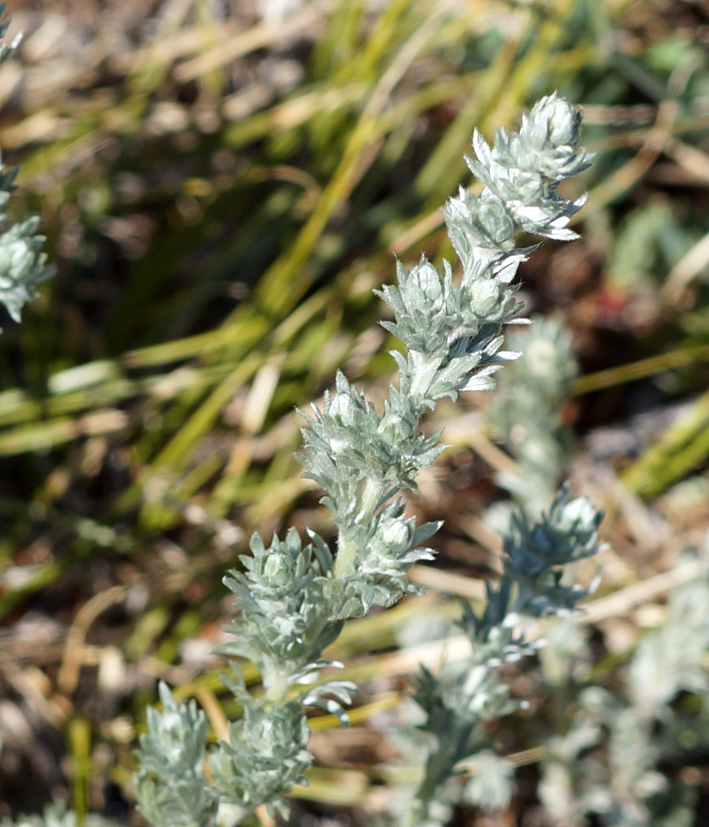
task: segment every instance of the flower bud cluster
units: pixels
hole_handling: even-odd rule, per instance
[[[338,372],[336,379],[336,394],[325,393],[322,412],[313,406],[314,419],[310,421],[310,427],[303,430],[305,449],[298,457],[308,476],[316,481],[326,492],[325,502],[332,510],[337,523],[355,519],[360,511],[358,494],[365,479],[376,481],[384,490],[401,487],[415,488],[415,475],[422,466],[429,465],[443,449],[438,443],[438,437],[426,437],[417,431],[418,418],[409,401],[396,394],[387,402],[383,416],[377,413],[375,407]]]
[[[571,499],[568,488],[564,486],[557,495],[548,513],[532,526],[524,514],[514,517],[512,531],[504,540],[504,547],[511,570],[529,578],[538,578],[544,571],[596,554],[599,548],[598,528],[602,517],[585,497]]]
[[[521,129],[514,134],[499,128],[492,149],[476,129],[473,140],[476,159],[465,158],[469,168],[486,187],[479,197],[461,189],[457,198],[451,199],[444,212],[451,240],[463,263],[464,279],[480,277],[492,263],[493,269],[504,266],[506,257],[513,251],[515,236],[523,232],[560,240],[570,240],[578,236],[566,226],[585,202],[585,196],[570,202],[558,195],[557,186],[561,180],[578,174],[589,166],[592,156],[579,149],[581,112],[554,93],[540,100],[523,120]],[[513,271],[521,259],[516,255]]]
[[[224,580],[225,585],[237,596],[240,613],[238,623],[226,628],[235,634],[235,639],[221,646],[220,651],[233,657],[243,657],[255,664],[264,676],[276,681],[278,675],[287,684],[298,682],[300,667],[319,660],[323,649],[336,637],[340,627],[333,622],[332,599],[329,594],[328,575],[332,567],[332,558],[324,543],[303,545],[297,530],[291,529],[282,540],[275,536],[267,548],[258,532],[252,536],[250,544],[251,555],[243,555],[240,559],[244,571],[233,569]]]
[[[164,708],[161,713],[154,709],[148,709],[148,732],[141,736],[141,749],[137,754],[141,768],[134,778],[135,791],[145,818],[156,827],[207,827],[216,811],[217,799],[211,786],[206,783],[205,770],[206,742],[208,730],[206,718],[193,701],[187,704],[177,704],[166,685],[161,682],[158,692]]]
[[[245,813],[264,803],[268,803],[274,811],[284,811],[285,807],[277,795],[290,790],[296,783],[307,783],[303,773],[313,760],[306,748],[310,733],[301,703],[292,701],[270,707],[251,701],[246,701],[243,718],[229,725],[229,741],[220,741],[218,748],[209,756],[209,767],[216,795],[225,803],[240,805]]]
[[[520,307],[508,285],[493,279],[471,281],[458,286],[454,282],[450,265],[444,261],[444,274],[423,257],[420,262],[408,272],[402,264],[397,264],[397,287],[386,285],[378,293],[393,309],[396,322],[383,322],[382,326],[402,341],[408,350],[439,360],[440,365],[453,356],[452,350],[462,342],[469,344],[476,341],[482,331],[495,324],[498,334],[502,324],[511,322]],[[459,350],[469,356],[479,352],[479,348],[467,346]]]

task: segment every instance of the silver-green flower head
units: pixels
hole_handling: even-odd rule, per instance
[[[422,259],[412,271],[408,285],[408,289],[404,295],[404,299],[412,298],[411,309],[420,308],[423,304],[429,312],[437,313],[442,309],[443,299],[443,294],[441,278],[438,269],[425,259]]]
[[[530,577],[536,577],[546,570],[567,564],[575,560],[595,555],[603,547],[597,532],[602,516],[585,497],[571,498],[568,487],[563,486],[558,493],[548,512],[544,514],[539,522],[531,525],[524,513],[515,516],[511,531],[504,539],[504,547],[512,567]]]
[[[540,100],[534,107],[530,115],[530,121],[534,122],[536,129],[545,129],[548,139],[554,147],[565,145],[571,147],[577,143],[581,121],[581,113],[579,109],[573,106],[566,100],[559,97],[555,93]]]
[[[519,134],[511,136],[509,147],[516,159],[523,168],[536,170],[554,181],[558,181],[576,174],[589,167],[592,156],[584,151],[579,152],[581,116],[580,109],[554,94],[541,99],[523,119]]]
[[[345,391],[338,391],[332,398],[328,407],[328,414],[338,425],[351,426],[355,424],[356,412],[356,406],[350,394]]]

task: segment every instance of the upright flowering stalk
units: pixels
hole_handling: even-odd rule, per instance
[[[391,306],[395,319],[382,325],[404,343],[403,352],[392,352],[399,368],[398,387],[391,387],[380,411],[339,372],[333,393],[325,395],[322,410],[315,407],[303,433],[305,447],[299,458],[308,476],[324,489],[323,503],[331,510],[338,535],[334,550],[311,530],[306,544],[294,529],[267,545],[257,533],[251,539],[251,551],[224,581],[237,597],[238,620],[228,629],[236,637],[220,651],[253,662],[262,674],[264,694],[255,698],[247,692],[236,660],[231,688],[244,709],[243,717],[229,726],[229,739],[209,750],[207,777],[203,773],[204,753],[197,750],[190,735],[202,726],[200,714],[176,706],[165,689],[161,690],[167,711],[151,714],[136,785],[140,805],[155,825],[206,824],[226,805],[237,820],[264,803],[270,810],[283,810],[280,794],[302,781],[312,758],[306,749],[309,733],[304,707],[318,705],[347,719],[343,708],[356,687],[336,680],[310,688],[329,661],[323,658],[324,649],[337,638],[345,619],[362,616],[373,606],[389,606],[415,589],[405,578],[413,563],[434,556],[422,543],[437,530],[438,524],[417,525],[405,513],[399,491],[414,488],[417,474],[441,453],[440,434],[425,436],[419,429],[420,418],[444,397],[455,400],[459,392],[492,388],[495,370],[517,355],[502,350],[504,325],[520,322],[512,278],[533,247],[516,248],[515,237],[522,232],[566,241],[576,236],[566,226],[585,200],[566,201],[557,192],[558,183],[588,167],[589,157],[578,148],[580,112],[554,94],[539,101],[514,134],[499,129],[492,149],[476,131],[473,142],[476,158],[467,164],[485,186],[479,196],[462,189],[443,211],[449,234],[462,266],[457,280],[448,261],[440,270],[424,257],[410,270],[397,263],[398,286],[385,286],[377,293]],[[439,724],[460,726],[452,751],[449,744],[431,758],[431,769],[410,817],[410,823],[425,823],[436,790],[473,745],[471,715],[477,722],[492,682],[490,667],[523,647],[510,619],[527,610],[541,613],[571,606],[579,593],[559,584],[558,565],[595,551],[597,516],[586,500],[573,500],[563,491],[543,526],[532,526],[521,517],[505,545],[510,563],[508,580],[490,592],[490,604],[482,618],[467,612],[465,620],[478,651],[477,665],[457,688],[438,683],[428,672],[421,678],[418,697],[429,713],[430,730],[441,735]],[[465,705],[465,721],[449,709],[456,702]],[[179,727],[185,728],[184,754],[180,752]],[[170,718],[169,736],[161,737],[166,715]],[[196,796],[204,784],[209,794]],[[159,755],[163,743],[169,757]]]

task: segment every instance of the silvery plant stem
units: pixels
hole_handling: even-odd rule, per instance
[[[491,147],[477,131],[472,139],[475,156],[465,161],[484,187],[478,196],[463,188],[444,207],[445,223],[460,263],[435,266],[423,256],[411,269],[397,263],[397,283],[375,292],[391,307],[392,318],[381,324],[402,342],[392,353],[399,369],[398,381],[378,407],[338,372],[334,389],[306,415],[300,463],[324,492],[321,502],[331,511],[337,538],[335,548],[311,530],[303,539],[294,528],[267,543],[254,533],[249,551],[224,580],[236,597],[237,620],[227,628],[234,638],[218,649],[231,658],[228,686],[243,708],[243,716],[229,725],[229,738],[207,748],[205,716],[194,707],[176,703],[165,685],[160,688],[163,712],[150,711],[148,734],[142,737],[135,787],[141,810],[155,827],[178,827],[212,823],[228,811],[241,817],[263,804],[271,812],[287,812],[283,797],[295,783],[304,783],[312,759],[307,749],[309,733],[305,709],[316,705],[347,722],[346,708],[357,688],[345,681],[318,679],[324,667],[339,666],[323,656],[347,619],[364,616],[372,606],[387,607],[417,590],[406,577],[413,564],[435,556],[425,543],[439,527],[438,523],[419,525],[405,513],[401,490],[416,490],[416,475],[442,452],[440,434],[424,435],[419,420],[443,398],[455,400],[461,391],[492,389],[496,370],[519,355],[502,349],[505,325],[521,323],[514,279],[518,267],[535,248],[515,246],[520,233],[565,241],[577,237],[567,226],[586,199],[566,200],[557,192],[559,183],[587,168],[591,159],[579,146],[580,111],[555,94],[538,101],[515,133],[499,129]],[[564,487],[538,522],[517,514],[505,539],[505,573],[497,584],[488,586],[488,603],[480,616],[463,604],[460,624],[471,639],[471,661],[437,675],[421,670],[414,693],[434,742],[423,783],[406,824],[429,824],[431,806],[460,762],[484,748],[480,724],[509,707],[509,696],[496,671],[501,663],[520,658],[534,648],[519,631],[521,618],[571,612],[585,591],[560,580],[563,565],[598,551],[598,514],[584,498],[573,499]],[[247,693],[240,664],[247,659],[261,671],[264,695]]]

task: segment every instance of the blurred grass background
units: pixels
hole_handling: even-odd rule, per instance
[[[66,789],[79,813],[104,807],[107,780],[128,794],[131,751],[159,675],[199,697],[217,731],[222,717],[218,659],[210,654],[232,609],[219,580],[256,528],[266,535],[292,525],[328,533],[327,517],[292,456],[300,441],[297,413],[331,384],[337,367],[380,399],[393,369],[372,288],[393,277],[394,258],[451,257],[439,208],[467,176],[463,160],[475,126],[491,139],[495,126],[516,126],[520,111],[554,89],[584,107],[586,143],[598,156],[579,187],[591,193],[581,217],[584,239],[562,248],[549,243],[522,269],[523,293],[531,312],[564,311],[584,370],[566,416],[578,439],[570,474],[574,488],[608,511],[603,531],[614,549],[605,556],[600,600],[617,599],[591,617],[610,652],[628,653],[642,628],[657,622],[678,550],[704,542],[708,514],[709,210],[709,12],[703,4],[674,0],[508,0],[321,0],[281,7],[275,0],[18,1],[9,3],[13,33],[25,31],[16,57],[0,69],[0,142],[6,163],[22,163],[13,215],[39,212],[56,273],[18,325],[4,322],[0,354],[0,696],[4,712],[0,758],[0,816],[34,809]],[[434,590],[478,597],[495,543],[478,518],[501,495],[491,478],[508,460],[490,441],[477,411],[482,397],[436,413],[451,447],[410,506],[423,518],[448,520],[439,538],[439,575],[420,567],[413,576]],[[430,597],[350,625],[336,647],[351,676],[367,681],[360,718],[366,721],[397,701],[413,656],[397,650],[396,633],[414,613],[450,614],[451,603]],[[336,769],[314,768],[306,806],[376,810],[392,749],[375,726],[315,734],[316,757]],[[645,580],[654,584],[639,597],[631,590]]]

